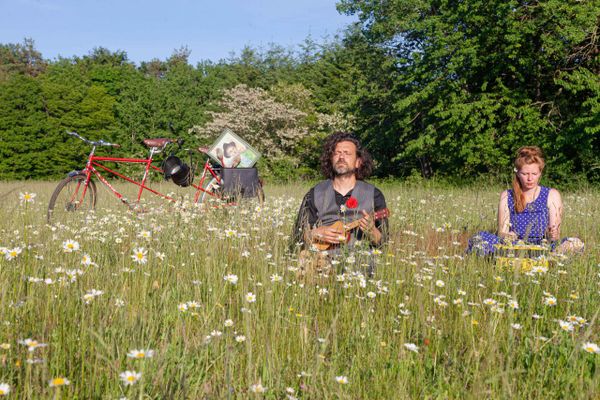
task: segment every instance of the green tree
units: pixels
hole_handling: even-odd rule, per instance
[[[29,38],[25,38],[22,44],[0,44],[0,82],[6,80],[10,74],[18,73],[33,76],[37,76],[45,70],[47,63],[42,57],[41,53],[36,50],[34,41]]]
[[[516,147],[526,144],[537,144],[548,150],[555,177],[573,172],[591,171],[589,154],[598,153],[597,131],[598,119],[582,117],[595,108],[598,101],[598,26],[600,11],[597,2],[587,2],[550,0],[533,2],[515,1],[392,0],[385,2],[342,0],[339,4],[340,11],[358,16],[360,30],[348,38],[353,43],[363,43],[360,53],[366,56],[381,53],[375,62],[359,64],[367,80],[378,83],[371,93],[358,90],[355,104],[361,129],[367,138],[395,138],[396,153],[391,162],[410,167],[419,159],[432,166],[436,172],[444,174],[466,174],[501,171],[508,163]],[[393,112],[393,121],[382,125],[368,117],[373,114],[381,115],[372,108]]]
[[[40,178],[45,175],[48,161],[43,158],[46,150],[45,136],[49,131],[49,126],[47,122],[41,85],[34,77],[18,74],[10,76],[6,81],[0,83],[0,179],[5,180]]]

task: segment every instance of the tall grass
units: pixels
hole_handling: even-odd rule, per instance
[[[187,202],[185,190],[178,190],[183,201],[177,207],[147,203],[145,213],[133,214],[102,190],[97,211],[86,220],[47,225],[44,214],[54,184],[25,182],[0,184],[0,247],[23,250],[14,259],[0,258],[0,382],[9,384],[13,398],[150,398],[154,399],[243,398],[367,399],[410,398],[597,398],[600,394],[600,355],[581,350],[584,343],[600,343],[600,261],[598,255],[600,194],[596,192],[564,194],[566,208],[562,236],[579,236],[586,242],[586,254],[557,262],[545,273],[526,274],[498,269],[492,261],[463,255],[467,238],[480,229],[493,230],[499,188],[431,189],[395,184],[381,185],[392,213],[390,242],[378,257],[374,279],[364,276],[360,263],[342,259],[336,276],[311,284],[297,280],[297,255],[288,251],[289,235],[301,197],[308,188],[291,185],[267,188],[265,205],[248,202],[236,207],[198,209]],[[127,387],[118,375],[127,370],[141,372],[141,379]],[[154,349],[152,358],[128,358],[133,349]],[[29,337],[47,345],[30,350],[20,342]],[[19,202],[19,191],[37,193],[33,203]],[[143,247],[147,262],[138,265],[131,256]],[[69,253],[62,249],[67,240],[78,242],[80,249]],[[49,387],[50,379],[66,377],[70,385]],[[237,284],[226,281],[227,275],[237,275]],[[81,264],[85,254],[93,261],[91,265]],[[545,305],[554,296],[557,305]],[[89,294],[92,289],[103,292],[95,296]]]

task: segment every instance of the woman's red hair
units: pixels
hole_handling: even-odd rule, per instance
[[[525,209],[526,200],[525,202],[525,196],[522,189],[520,181],[517,175],[521,168],[525,165],[538,164],[541,173],[544,170],[545,162],[542,150],[536,146],[525,146],[518,149],[517,156],[514,161],[515,172],[512,185],[514,196],[515,210],[519,213]]]

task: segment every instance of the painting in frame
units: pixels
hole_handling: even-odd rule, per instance
[[[211,158],[226,168],[249,168],[253,167],[261,155],[258,151],[241,138],[230,129],[226,127],[207,153]]]

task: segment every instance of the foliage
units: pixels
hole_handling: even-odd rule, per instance
[[[600,142],[600,70],[598,32],[600,9],[596,2],[548,0],[536,2],[509,1],[393,0],[389,1],[343,0],[339,4],[340,11],[358,16],[359,21],[340,36],[318,42],[309,37],[294,50],[273,43],[264,48],[248,47],[220,62],[203,61],[194,66],[189,65],[189,48],[176,49],[167,60],[154,59],[135,66],[125,52],[94,48],[88,55],[45,61],[30,38],[19,44],[0,44],[0,179],[56,178],[81,165],[85,151],[81,144],[65,138],[64,130],[73,128],[92,138],[104,138],[123,145],[120,150],[110,149],[110,155],[144,156],[148,152],[141,140],[151,137],[179,137],[185,139],[187,149],[209,144],[226,124],[266,154],[260,165],[269,177],[316,177],[323,136],[336,130],[355,131],[374,156],[377,177],[437,176],[450,180],[478,179],[481,174],[504,179],[516,147],[534,143],[546,150],[550,179],[562,185],[573,185],[574,179],[600,183],[600,165],[597,159]],[[230,96],[241,87],[260,107],[255,112]],[[235,114],[244,108],[245,116],[239,120]]]
[[[354,108],[359,122],[358,128],[368,140],[385,142],[397,150],[392,161],[407,165],[407,171],[415,167],[411,160],[424,159],[440,174],[476,174],[486,172],[497,173],[508,165],[515,148],[527,144],[536,144],[548,150],[552,173],[561,177],[579,170],[597,179],[590,156],[599,152],[596,132],[599,128],[596,109],[600,76],[598,30],[600,11],[597,2],[548,0],[536,2],[508,1],[395,0],[383,2],[342,0],[338,6],[341,11],[359,16],[358,28],[347,37],[350,48],[363,55],[359,64],[367,82],[366,87],[357,86]]]
[[[318,154],[319,149],[314,149],[315,139],[340,128],[344,123],[343,119],[335,115],[327,116],[317,112],[311,100],[311,93],[300,84],[287,85],[280,83],[268,91],[260,88],[251,88],[243,84],[224,90],[223,96],[217,104],[217,108],[223,111],[208,111],[213,120],[203,126],[195,126],[190,130],[206,142],[213,142],[225,128],[229,128],[242,137],[263,154],[263,166],[277,179],[288,178],[299,175],[293,171],[300,166],[301,157],[307,148],[313,150]]]

